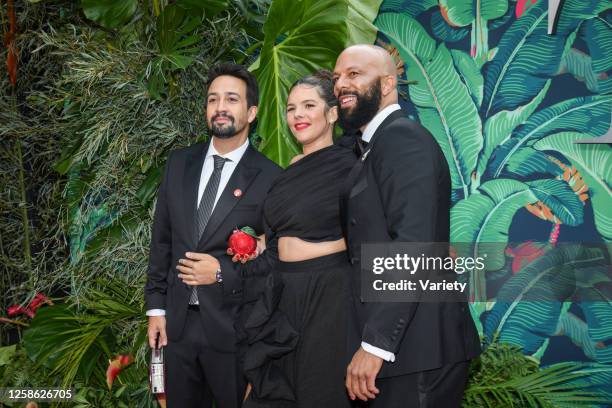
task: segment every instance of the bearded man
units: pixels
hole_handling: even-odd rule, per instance
[[[451,187],[448,167],[442,152],[432,135],[416,122],[407,119],[398,104],[396,67],[390,54],[382,48],[370,45],[355,45],[344,50],[337,59],[334,71],[335,93],[339,100],[339,121],[344,130],[355,135],[360,158],[347,178],[341,201],[344,231],[353,272],[350,278],[350,306],[353,318],[349,332],[349,363],[347,367],[346,386],[349,396],[359,406],[390,408],[400,407],[429,408],[459,407],[467,380],[469,362],[480,353],[479,339],[467,305],[463,302],[364,302],[361,292],[361,244],[370,243],[448,243]]]
[[[171,152],[167,161],[156,204],[145,293],[148,321],[149,346],[165,346],[166,380],[166,395],[169,408],[212,407],[214,401],[216,408],[238,408],[241,404],[246,386],[237,357],[234,323],[243,295],[243,281],[238,267],[226,253],[228,238],[235,227],[252,226],[260,235],[263,231],[261,205],[269,188],[281,169],[251,146],[248,138],[250,125],[257,119],[258,89],[254,76],[240,65],[226,64],[209,69],[206,114],[211,140]],[[259,264],[265,270],[265,257],[260,257],[264,262],[246,263],[254,268]]]

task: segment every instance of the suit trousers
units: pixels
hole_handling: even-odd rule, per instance
[[[470,361],[464,361],[443,366],[437,369],[386,378],[376,379],[376,385],[380,392],[375,399],[365,402],[357,400],[354,404],[354,408],[460,408],[463,395],[467,383]]]
[[[240,370],[236,353],[221,352],[210,348],[206,339],[205,332],[197,306],[190,306],[180,340],[174,342],[169,341],[164,351],[164,357],[166,369],[167,408],[211,408],[214,400],[215,408],[236,408],[240,407],[245,393],[246,385]]]

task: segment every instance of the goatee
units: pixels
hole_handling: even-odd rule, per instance
[[[211,123],[209,127],[210,132],[212,136],[222,139],[228,139],[234,136],[243,129],[236,129],[234,117],[229,115],[216,115],[211,118]],[[215,125],[215,120],[220,117],[223,117],[228,119],[230,123],[225,126],[220,127]]]
[[[339,124],[345,131],[358,129],[364,126],[372,120],[379,110],[380,104],[382,97],[380,79],[376,79],[370,87],[364,94],[354,93],[356,97],[356,103],[352,108],[339,109]],[[353,94],[353,92],[347,91],[339,95],[340,98],[343,94]]]

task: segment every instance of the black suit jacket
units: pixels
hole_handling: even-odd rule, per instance
[[[186,148],[174,151],[169,155],[158,195],[153,226],[145,298],[147,309],[166,309],[166,330],[170,341],[176,341],[181,335],[185,321],[191,288],[180,280],[176,268],[179,258],[184,258],[186,252],[190,251],[210,254],[220,261],[224,283],[198,286],[198,295],[201,315],[205,330],[206,340],[210,346],[221,351],[236,351],[234,321],[243,296],[243,274],[264,272],[268,269],[267,260],[275,255],[275,242],[268,246],[269,256],[259,256],[255,262],[248,262],[246,268],[233,263],[226,253],[228,239],[235,227],[252,226],[260,235],[264,229],[262,219],[262,204],[271,184],[281,171],[280,167],[249,146],[231,176],[214,209],[200,240],[195,242],[197,194],[203,164],[209,143],[199,143]],[[233,192],[238,188],[243,193],[237,197]]]
[[[397,302],[363,303],[360,295],[361,287],[360,263],[362,243],[405,242],[449,242],[450,199],[451,189],[449,170],[442,152],[432,135],[416,122],[408,120],[399,109],[389,115],[377,129],[364,153],[347,178],[345,190],[341,200],[341,212],[350,260],[354,270],[351,276],[351,292],[355,318],[350,341],[352,354],[359,346],[361,341],[394,353],[396,362],[384,364],[379,377],[392,376],[438,368],[446,364],[467,360],[478,355],[480,348],[477,333],[466,303],[437,303]]]

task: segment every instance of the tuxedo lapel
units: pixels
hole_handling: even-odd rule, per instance
[[[250,144],[234,171],[215,206],[202,235],[198,243],[198,248],[216,232],[221,224],[245,194],[248,188],[261,169],[252,165],[252,156],[256,153]],[[242,193],[237,196],[233,193],[238,189]],[[229,236],[231,231],[227,231]]]
[[[206,153],[208,150],[209,142],[202,144],[201,148],[197,149],[186,159],[183,183],[183,201],[185,227],[190,238],[193,248],[197,244],[196,219],[198,192],[201,174]]]
[[[404,115],[401,109],[395,111],[388,115],[382,123],[377,128],[369,142],[367,147],[347,177],[348,191],[345,198],[347,201],[362,191],[367,187],[367,179],[361,176],[365,161],[374,147],[376,141],[388,126],[396,120],[404,116]]]
[[[399,110],[394,111],[388,115],[385,119],[378,127],[372,136],[364,153],[364,156],[370,150],[372,149],[376,141],[388,126],[398,119],[404,117],[404,113],[401,109],[397,109]]]

